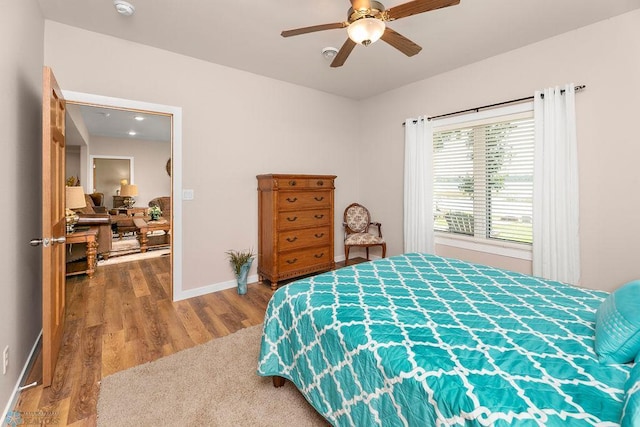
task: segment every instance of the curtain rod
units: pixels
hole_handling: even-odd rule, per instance
[[[509,104],[523,102],[534,99],[534,96],[528,96],[530,97],[525,97],[497,103],[482,106],[449,113],[434,116],[426,118],[429,121],[445,117],[461,114],[474,112],[478,112],[482,110]],[[579,85],[574,87],[574,90],[577,92],[586,88],[586,85]],[[564,93],[565,91],[563,88],[560,93]],[[417,123],[417,120],[413,120],[413,123]],[[544,98],[544,94],[541,94],[541,97]],[[403,127],[406,123],[402,123]]]

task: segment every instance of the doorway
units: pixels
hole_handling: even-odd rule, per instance
[[[170,135],[170,145],[169,156],[171,167],[171,173],[165,170],[165,166],[168,162],[165,156],[162,162],[161,171],[169,181],[169,194],[161,194],[170,196],[171,212],[170,224],[171,234],[171,281],[172,285],[171,294],[174,301],[183,299],[182,279],[182,241],[181,178],[182,174],[181,155],[182,138],[181,133],[182,114],[181,108],[176,107],[130,100],[69,91],[62,91],[70,106],[69,111],[74,110],[73,106],[91,106],[116,112],[139,113],[146,116],[153,116],[169,119]],[[90,193],[97,187],[93,171],[93,160],[88,147],[80,147],[79,151],[78,174],[81,182],[86,183],[85,190]],[[133,170],[128,181],[133,184]],[[139,175],[136,179],[143,179]],[[118,188],[113,188],[114,193]]]

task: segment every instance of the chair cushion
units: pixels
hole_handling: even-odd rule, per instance
[[[602,362],[611,363],[627,363],[633,361],[640,352],[640,311],[637,306],[640,299],[640,280],[636,280],[626,284],[609,295],[601,304],[596,313],[595,350]]]
[[[363,206],[358,205],[350,207],[346,212],[345,215],[345,221],[349,228],[357,233],[361,233],[366,231],[369,225],[370,220],[368,211]]]
[[[354,233],[347,236],[345,240],[345,245],[372,245],[385,243],[383,239],[377,236],[373,235],[369,233]]]

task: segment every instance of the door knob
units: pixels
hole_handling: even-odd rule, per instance
[[[62,237],[56,238],[52,238],[34,239],[30,240],[30,245],[36,247],[34,246],[39,246],[41,243],[43,247],[47,247],[53,244],[63,244],[66,242],[66,238],[64,236]]]

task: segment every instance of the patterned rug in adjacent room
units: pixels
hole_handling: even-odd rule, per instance
[[[139,242],[135,235],[133,236],[126,236],[119,239],[114,237],[112,240],[112,248],[110,254],[111,257],[115,257],[125,255],[127,254],[140,252],[140,247]]]
[[[145,253],[140,253],[140,246],[136,236],[126,236],[121,239],[114,237],[112,243],[112,249],[108,260],[98,260],[98,266],[116,264],[120,263],[136,261],[143,259],[153,258],[161,256],[166,256],[170,254],[170,249],[166,247],[154,249],[150,249]]]

